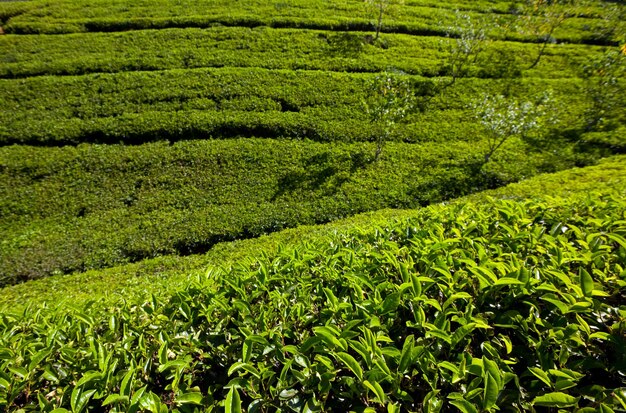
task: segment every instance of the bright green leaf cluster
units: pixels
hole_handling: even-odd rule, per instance
[[[442,411],[454,406],[463,411],[491,411],[502,405],[522,412],[535,406],[623,408],[624,340],[626,328],[626,225],[626,202],[621,198],[595,195],[583,199],[515,202],[493,200],[482,205],[462,204],[427,209],[422,215],[374,230],[337,234],[324,241],[284,249],[255,261],[212,271],[165,300],[155,298],[143,304],[93,311],[88,307],[60,312],[46,310],[28,311],[20,316],[2,316],[0,328],[0,407],[50,411],[61,408],[83,411],[105,406],[113,411],[190,412],[199,407],[214,411],[222,406],[228,411],[282,409],[292,411],[358,411],[369,408]]]

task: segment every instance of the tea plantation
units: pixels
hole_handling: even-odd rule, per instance
[[[626,6],[616,1],[384,0],[236,0],[30,0],[0,2],[0,307],[0,412],[442,412],[543,411],[626,412],[626,156],[626,65]]]

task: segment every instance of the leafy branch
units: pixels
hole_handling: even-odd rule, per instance
[[[455,84],[458,79],[467,75],[469,65],[477,62],[479,55],[485,48],[487,41],[487,34],[491,26],[483,21],[478,21],[474,19],[468,14],[456,11],[454,24],[448,27],[446,31],[448,37],[453,37],[455,41],[450,51],[449,70],[450,70],[451,80],[443,85],[442,90]]]
[[[506,141],[513,137],[526,138],[531,131],[538,130],[556,120],[552,117],[554,101],[550,92],[546,92],[538,97],[534,102],[526,101],[521,101],[501,95],[486,95],[470,107],[474,110],[474,115],[480,122],[487,133],[488,151],[485,155],[485,162],[489,162],[495,152],[504,145]]]
[[[407,77],[402,73],[383,72],[375,77],[369,86],[369,99],[362,101],[371,125],[375,125],[376,135],[376,147],[375,160],[379,159],[383,149],[384,144],[390,137],[398,122],[402,120],[415,105],[415,97]]]
[[[558,28],[562,26],[565,21],[570,18],[576,17],[584,13],[586,5],[584,1],[568,0],[527,0],[524,10],[525,17],[522,21],[522,26],[521,30],[530,34],[535,38],[538,44],[538,51],[536,57],[528,69],[532,69],[536,67],[545,53],[548,45],[557,41],[554,35]]]

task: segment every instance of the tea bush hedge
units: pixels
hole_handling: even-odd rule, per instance
[[[142,300],[151,293],[161,297],[185,284],[188,277],[202,273],[208,265],[228,265],[253,259],[262,251],[269,255],[275,253],[278,245],[312,241],[320,241],[335,233],[348,231],[354,227],[365,229],[378,227],[392,221],[413,216],[420,210],[387,209],[357,215],[322,225],[304,225],[255,238],[215,244],[206,254],[183,256],[170,255],[105,269],[93,270],[76,274],[42,278],[0,289],[0,312],[22,312],[24,308],[46,306],[55,307],[62,306],[69,301],[75,305],[91,301],[93,306],[106,306],[114,304],[121,300],[130,301]],[[451,201],[455,203],[473,202],[482,203],[488,198],[525,200],[538,198],[579,196],[600,188],[607,193],[618,193],[626,184],[626,164],[624,156],[601,159],[597,165],[580,168],[574,168],[551,174],[544,174],[496,189],[480,192]]]
[[[175,70],[160,72],[140,72],[63,77],[42,77],[14,80],[0,80],[0,86],[7,92],[0,97],[0,144],[61,145],[85,142],[106,143],[137,143],[166,139],[172,141],[203,138],[230,138],[240,136],[307,139],[326,142],[373,141],[376,130],[369,125],[362,102],[367,98],[368,85],[376,75],[306,71],[272,70],[253,68],[221,68],[214,69]],[[484,93],[504,93],[530,100],[535,99],[540,90],[552,90],[554,98],[554,112],[558,113],[564,129],[581,129],[584,124],[583,116],[588,105],[583,92],[583,82],[578,79],[534,79],[508,80],[462,79],[442,97],[434,96],[423,111],[416,110],[403,120],[404,125],[396,129],[390,140],[409,142],[424,142],[472,140],[481,133],[481,128],[469,107]],[[433,91],[435,80],[410,76],[416,95],[428,95]]]
[[[355,411],[445,411],[457,408],[465,412],[503,410],[524,411],[546,408],[566,408],[579,411],[618,410],[626,406],[624,339],[626,330],[625,209],[623,185],[618,196],[597,194],[545,201],[496,201],[428,207],[413,217],[374,229],[335,234],[329,241],[299,244],[233,267],[214,268],[168,298],[95,310],[87,305],[76,309],[26,311],[21,315],[3,315],[0,319],[0,408],[50,412],[56,409],[166,412],[268,410],[305,411],[328,410]]]
[[[254,27],[260,26],[336,30],[373,30],[375,18],[359,0],[333,2],[294,0],[278,3],[269,2],[265,0],[240,3],[221,1],[212,1],[210,7],[190,1],[155,0],[134,2],[130,4],[114,0],[106,0],[94,2],[59,0],[52,3],[37,2],[19,11],[19,15],[5,21],[5,32],[21,34],[65,33],[154,29],[177,27],[210,27],[216,25]],[[445,36],[447,25],[441,23],[452,21],[456,10],[462,10],[477,19],[483,18],[490,21],[501,19],[503,28],[516,18],[517,5],[508,1],[487,2],[453,1],[440,2],[424,1],[410,1],[384,20],[383,31],[388,32]],[[603,3],[595,2],[581,18],[569,18],[553,35],[560,41],[611,44],[617,39],[606,36]],[[497,29],[490,34],[494,37],[528,41],[537,41],[532,35],[520,35],[517,30]],[[14,16],[13,7],[0,2],[0,16]]]
[[[583,131],[583,115],[588,108],[579,67],[600,54],[616,41],[606,30],[601,3],[558,29],[539,70],[520,69],[536,53],[535,37],[504,28],[515,18],[516,5],[507,1],[412,0],[385,21],[381,42],[371,42],[372,17],[364,15],[362,1],[291,0],[284,2],[215,0],[210,3],[181,0],[35,0],[27,2],[0,2],[0,330],[0,411],[86,412],[308,411],[523,411],[553,408],[608,412],[625,409],[626,253],[624,158],[614,158],[595,167],[520,184],[491,194],[516,200],[490,200],[486,195],[412,211],[383,211],[320,227],[302,227],[385,207],[410,208],[432,204],[550,171],[586,164],[624,148],[620,119],[614,130]],[[386,145],[380,162],[374,162],[373,130],[366,124],[361,102],[376,71],[398,69],[408,72],[418,95],[427,96],[450,74],[447,26],[457,9],[504,24],[488,33],[491,40],[463,79],[410,115]],[[468,108],[484,92],[529,100],[544,90],[552,90],[560,123],[540,135],[510,141],[485,165],[485,136]],[[538,193],[544,198],[516,201]]]
[[[413,74],[427,76],[441,76],[449,73],[450,51],[456,40],[447,37],[395,35],[385,36],[382,44],[370,44],[366,42],[367,32],[341,33],[317,30],[227,27],[214,27],[209,29],[190,28],[186,29],[147,30],[114,33],[92,33],[65,35],[0,36],[0,77],[9,78],[43,75],[75,75],[98,72],[147,71],[180,68],[221,67],[258,67],[270,69],[296,69],[362,72],[378,72],[391,67]],[[485,50],[471,68],[469,76],[492,77],[510,77],[515,68],[530,65],[537,52],[537,45],[508,41],[494,41],[487,44]],[[577,75],[576,66],[587,62],[602,52],[603,48],[583,45],[560,45],[550,49],[542,63],[553,69],[529,71],[526,75],[542,77],[571,77]]]
[[[481,169],[482,142],[458,143],[448,148],[438,144],[388,144],[381,162],[373,162],[374,145],[369,143],[328,145],[305,141],[280,141],[249,138],[223,141],[185,141],[171,145],[163,142],[130,147],[117,145],[81,145],[77,147],[45,148],[16,146],[0,148],[2,171],[0,205],[3,242],[0,246],[0,284],[4,285],[48,275],[111,266],[166,254],[186,254],[203,252],[218,242],[251,237],[299,225],[326,222],[358,213],[388,207],[415,207],[502,185],[543,171],[563,169],[577,162],[590,162],[590,155],[562,152],[549,155],[542,153],[526,153],[523,142],[512,142],[493,163]]]

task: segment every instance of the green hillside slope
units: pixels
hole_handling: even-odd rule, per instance
[[[206,251],[218,242],[253,237],[298,225],[320,223],[367,211],[393,207],[417,207],[509,183],[541,173],[592,164],[601,157],[624,151],[624,60],[618,49],[623,32],[622,7],[598,1],[576,10],[553,6],[540,16],[528,8],[502,1],[411,1],[385,12],[380,40],[373,37],[376,15],[358,0],[334,2],[292,0],[285,2],[199,2],[160,0],[127,1],[122,0],[0,2],[0,128],[0,286],[35,278],[109,267],[165,255],[187,255]],[[414,103],[400,120],[375,120],[364,104],[371,100],[383,72],[406,80]],[[545,116],[514,125],[500,148],[493,135],[516,115],[509,110],[516,104],[519,112],[538,104]],[[486,125],[485,96],[501,96],[513,106],[497,116],[501,125]],[[551,13],[561,19],[549,34],[540,35]],[[544,44],[545,50],[539,65],[530,67]]]
[[[152,0],[129,2],[122,0],[101,0],[95,1],[57,0],[49,2],[35,0],[24,4],[12,2],[0,4],[0,19],[5,21],[6,33],[64,33],[104,31],[104,32],[171,27],[208,27],[219,25],[253,27],[260,26],[347,30],[362,30],[371,28],[377,16],[374,10],[369,10],[362,2],[354,0],[335,1],[331,3],[319,0],[293,0],[278,3],[261,0],[238,2],[214,0],[209,3],[192,1]],[[531,40],[533,35],[517,33],[506,25],[519,13],[519,5],[508,1],[476,1],[460,0],[437,2],[430,0],[411,0],[386,18],[383,30],[387,32],[406,32],[414,34],[446,35],[446,26],[440,23],[451,20],[458,9],[468,13],[477,18],[500,18],[504,24],[495,31],[494,36]],[[558,38],[571,42],[611,43],[616,39],[606,34],[604,17],[607,4],[603,2],[594,2],[577,18],[569,19],[555,34]]]
[[[63,77],[40,77],[21,80],[0,80],[7,94],[0,98],[1,110],[0,142],[4,144],[57,145],[85,143],[125,143],[132,144],[165,139],[173,141],[211,138],[262,137],[311,140],[325,142],[372,141],[378,132],[375,126],[363,126],[370,122],[362,104],[371,93],[368,89],[378,74],[350,74],[325,72],[229,68],[149,72]],[[587,111],[592,103],[585,97],[586,85],[580,78],[559,79],[522,79],[518,81],[485,79],[462,79],[445,95],[432,97],[423,111],[417,110],[407,115],[387,140],[408,142],[474,141],[484,139],[485,133],[471,106],[479,101],[482,95],[507,93],[513,98],[533,102],[541,90],[551,93],[555,112],[559,118],[558,126],[575,133],[584,129]],[[417,91],[422,90],[426,93],[434,88],[434,80],[416,76],[407,78]],[[552,139],[563,138],[557,134]]]
[[[489,198],[425,208],[399,220],[367,222],[367,216],[351,220],[348,230],[323,229],[318,236],[269,250],[254,260],[237,258],[233,265],[211,270],[179,290],[134,306],[132,301],[106,309],[91,304],[73,309],[29,310],[19,316],[4,315],[0,324],[0,404],[11,410],[23,407],[51,411],[55,408],[170,411],[237,409],[314,409],[415,411],[438,405],[448,410],[459,406],[468,411],[497,406],[524,410],[546,406],[618,409],[625,403],[621,377],[626,367],[623,351],[626,281],[624,277],[626,164],[622,156],[596,166],[522,183],[524,194],[545,193],[547,187],[568,197],[514,201]],[[520,185],[498,191],[501,196],[517,196]]]
[[[49,306],[53,308],[70,304],[83,305],[87,302],[92,302],[91,306],[99,307],[112,305],[122,300],[133,302],[145,300],[152,294],[159,296],[168,295],[171,290],[181,288],[189,279],[205,273],[208,266],[228,267],[234,264],[253,260],[263,253],[270,255],[275,254],[279,245],[286,245],[302,242],[323,242],[335,233],[349,233],[354,229],[369,230],[420,214],[429,215],[431,211],[427,208],[422,210],[384,210],[362,214],[317,226],[305,225],[252,239],[218,243],[205,253],[183,257],[169,256],[143,260],[139,263],[119,266],[103,270],[93,270],[78,274],[49,277],[3,288],[0,292],[0,311],[19,313],[28,307]],[[596,190],[617,196],[622,196],[626,182],[626,157],[620,156],[602,160],[595,166],[576,168],[552,174],[545,174],[497,189],[478,193],[452,201],[456,204],[472,203],[480,204],[492,198],[513,200],[563,198],[581,198]]]
[[[97,72],[150,71],[168,69],[212,67],[255,67],[271,69],[294,69],[357,72],[377,72],[391,67],[413,74],[428,76],[444,76],[450,73],[449,60],[456,38],[394,34],[384,35],[384,44],[366,43],[367,32],[339,32],[319,30],[230,27],[215,27],[208,29],[178,29],[146,30],[115,33],[93,33],[66,35],[0,36],[0,51],[4,53],[3,63],[0,67],[0,78],[11,78],[42,75],[75,75]],[[515,65],[524,65],[524,61],[532,61],[537,52],[537,44],[494,40],[489,42],[482,57],[472,64],[472,75],[485,78],[504,77],[515,72]],[[531,70],[525,75],[534,77],[570,77],[578,75],[576,67],[603,52],[604,47],[573,44],[564,44],[549,50],[543,61],[553,70]],[[124,53],[118,53],[123,46]]]
[[[374,162],[375,147],[371,144],[327,144],[275,140],[237,139],[233,140],[181,142],[171,145],[160,143],[130,147],[114,145],[102,146],[87,145],[61,148],[5,147],[0,150],[3,165],[0,208],[4,219],[0,228],[5,237],[0,249],[0,284],[4,285],[48,275],[111,266],[166,254],[186,254],[204,252],[217,242],[252,237],[298,225],[320,223],[362,212],[389,207],[415,207],[490,188],[547,170],[560,169],[576,160],[576,154],[560,154],[549,157],[541,153],[525,154],[512,143],[501,155],[501,161],[479,170],[484,149],[474,142],[459,142],[448,148],[437,143],[417,144],[388,144],[382,161]]]
[[[626,7],[619,1],[365,0],[0,0],[0,412],[71,412],[421,412],[566,411],[604,413],[626,411],[626,156],[626,94]]]

